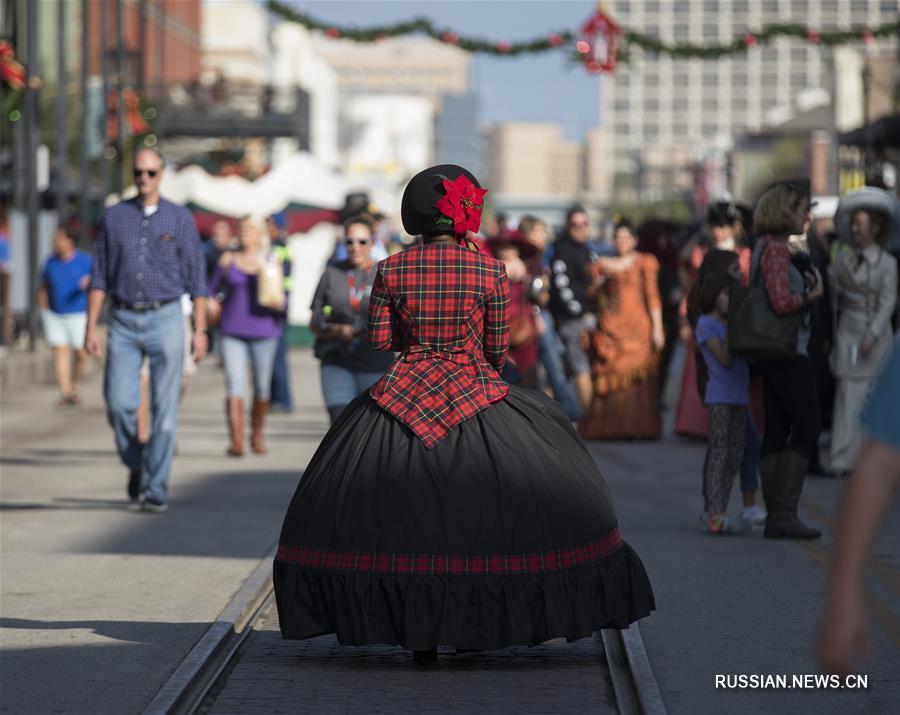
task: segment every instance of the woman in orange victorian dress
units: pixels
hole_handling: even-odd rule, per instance
[[[659,392],[657,383],[658,357],[665,343],[658,283],[659,263],[653,255],[636,251],[637,237],[632,222],[622,221],[616,227],[614,240],[618,256],[599,259],[591,268],[599,287],[598,327],[590,336],[590,349],[594,386],[594,396],[588,413],[580,425],[581,435],[587,439],[657,439],[660,433]]]

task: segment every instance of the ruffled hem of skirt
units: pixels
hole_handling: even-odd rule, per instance
[[[651,586],[641,560],[624,541],[615,552],[599,560],[568,569],[531,574],[477,576],[405,575],[316,569],[274,561],[274,583],[282,636],[288,639],[303,639],[334,632],[342,645],[390,644],[413,650],[426,650],[438,644],[464,649],[492,650],[515,645],[535,645],[560,636],[575,641],[603,628],[622,628],[650,614],[655,607]]]

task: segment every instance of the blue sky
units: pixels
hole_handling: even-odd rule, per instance
[[[571,64],[563,50],[540,55],[503,58],[481,55],[473,55],[473,81],[480,100],[480,119],[490,121],[553,121],[562,124],[569,139],[581,139],[587,129],[599,123],[599,80],[578,64]],[[460,34],[510,41],[528,39],[562,29],[576,29],[594,10],[597,4],[580,0],[560,1],[485,0],[478,2],[467,0],[420,1],[378,0],[291,0],[291,4],[323,21],[361,26],[394,22],[421,15]]]

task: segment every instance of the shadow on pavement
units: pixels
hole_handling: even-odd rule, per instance
[[[173,475],[173,488],[170,501],[170,510],[162,514],[137,512],[127,526],[114,530],[79,548],[80,553],[192,556],[259,559],[262,555],[259,544],[275,545],[283,518],[300,478],[302,468],[299,464],[297,470],[270,470],[222,472],[209,475],[185,488],[179,488],[177,474]]]

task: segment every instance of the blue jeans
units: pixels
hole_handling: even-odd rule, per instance
[[[272,402],[285,410],[293,410],[293,403],[288,362],[287,325],[285,325],[277,345],[272,375],[270,393]]]
[[[566,377],[563,356],[565,349],[563,344],[556,332],[552,319],[546,311],[542,309],[540,317],[544,322],[546,329],[545,333],[538,338],[539,355],[555,398],[560,404],[570,419],[574,421],[582,418],[582,411],[574,390]]]
[[[369,389],[373,384],[383,376],[384,371],[369,372],[352,370],[334,364],[322,363],[320,369],[320,381],[325,404],[333,423],[342,410],[356,397],[362,392]]]
[[[278,344],[278,338],[258,339],[246,339],[220,334],[223,362],[226,384],[226,394],[230,397],[243,398],[245,394],[246,372],[246,365],[248,358],[251,364],[255,399],[269,401],[273,370]]]
[[[116,445],[120,458],[130,471],[141,471],[141,491],[149,498],[165,502],[174,451],[180,394],[184,365],[185,336],[184,321],[179,301],[174,301],[156,310],[137,312],[121,308],[113,310],[110,320],[104,388],[108,420],[114,431]],[[143,445],[137,440],[137,413],[140,403],[140,376],[142,361],[145,356],[149,359],[151,383],[151,436],[148,444]]]

